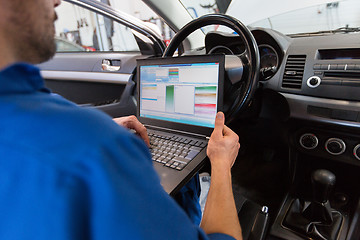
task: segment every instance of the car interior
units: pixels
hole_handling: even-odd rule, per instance
[[[114,117],[136,115],[137,97],[136,85],[137,73],[137,60],[164,57],[221,54],[225,55],[224,104],[223,108],[228,126],[239,135],[241,146],[237,160],[232,169],[233,190],[244,239],[266,239],[270,240],[287,239],[332,239],[351,240],[360,239],[360,192],[356,186],[360,179],[360,65],[360,33],[348,27],[335,31],[300,34],[285,34],[271,28],[247,26],[235,17],[218,13],[207,14],[194,19],[182,12],[175,20],[165,13],[167,8],[181,5],[180,1],[169,1],[143,0],[147,5],[167,22],[174,32],[171,40],[167,45],[160,34],[136,18],[123,13],[102,2],[79,0],[63,0],[64,8],[76,6],[80,15],[86,11],[100,19],[97,28],[106,32],[104,26],[109,19],[115,24],[122,25],[136,45],[127,49],[116,49],[116,41],[103,42],[103,51],[58,52],[52,60],[39,65],[47,87],[56,93],[84,107],[96,108]],[[205,34],[199,31],[211,25],[221,26],[218,31],[210,31]],[[210,172],[211,165],[207,160],[199,172]],[[204,35],[199,46],[193,44],[199,35]],[[78,33],[67,31],[74,37]],[[223,26],[231,31],[221,31]],[[100,33],[95,31],[93,37]]]

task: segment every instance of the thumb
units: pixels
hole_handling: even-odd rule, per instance
[[[222,137],[223,133],[225,120],[224,114],[222,112],[218,112],[215,119],[215,127],[213,133],[217,135],[221,135]]]

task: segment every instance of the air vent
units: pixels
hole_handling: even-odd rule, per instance
[[[306,55],[289,55],[286,63],[285,70],[283,78],[282,87],[285,88],[297,89],[301,89],[305,63],[306,59]]]

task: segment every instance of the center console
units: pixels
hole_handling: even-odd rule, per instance
[[[359,192],[357,189],[357,184],[359,180],[358,168],[348,169],[333,162],[330,164],[326,164],[327,169],[320,169],[325,166],[323,161],[310,156],[306,160],[301,158],[308,167],[299,166],[293,186],[289,193],[285,198],[279,212],[271,229],[270,235],[279,239],[286,239],[301,240],[305,239],[326,240],[335,240],[360,239],[360,234],[358,230],[360,209]]]
[[[360,190],[357,185],[360,181],[360,52],[358,41],[358,34],[338,34],[329,36],[316,37],[291,38],[291,42],[286,49],[284,59],[276,76],[264,83],[265,90],[275,90],[284,100],[275,101],[273,97],[267,97],[265,103],[272,108],[266,111],[272,113],[285,113],[282,115],[278,114],[271,119],[280,119],[284,125],[280,128],[289,151],[288,165],[291,178],[289,182],[290,188],[285,190],[286,194],[281,203],[280,207],[275,210],[276,216],[268,235],[268,240],[289,239],[293,240],[310,239],[360,240],[360,212]]]
[[[315,126],[301,127],[291,135],[290,162],[290,167],[293,174],[291,189],[284,199],[269,234],[274,239],[286,239],[301,240],[305,239],[326,240],[345,240],[360,239],[359,223],[360,209],[360,190],[358,186],[360,179],[360,162],[359,158],[360,150],[360,135],[354,131],[334,128],[322,128]]]

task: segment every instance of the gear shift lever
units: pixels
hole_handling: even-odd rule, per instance
[[[306,208],[304,212],[304,216],[310,220],[315,221],[319,221],[328,224],[332,223],[333,219],[331,211],[329,200],[329,196],[334,185],[335,185],[336,179],[335,175],[331,172],[323,169],[318,170],[314,171],[311,177],[313,192],[313,200],[308,208]]]
[[[324,203],[328,201],[329,197],[329,196],[334,185],[335,185],[336,179],[335,175],[331,172],[327,170],[321,169],[314,171],[311,177],[313,192],[314,201],[320,203]]]
[[[328,170],[320,169],[312,172],[311,178],[313,194],[313,198],[310,202],[303,199],[294,199],[283,222],[285,226],[300,234],[312,239],[323,239],[336,240],[339,233],[343,219],[342,213],[330,207],[329,197],[336,181],[336,176]]]

